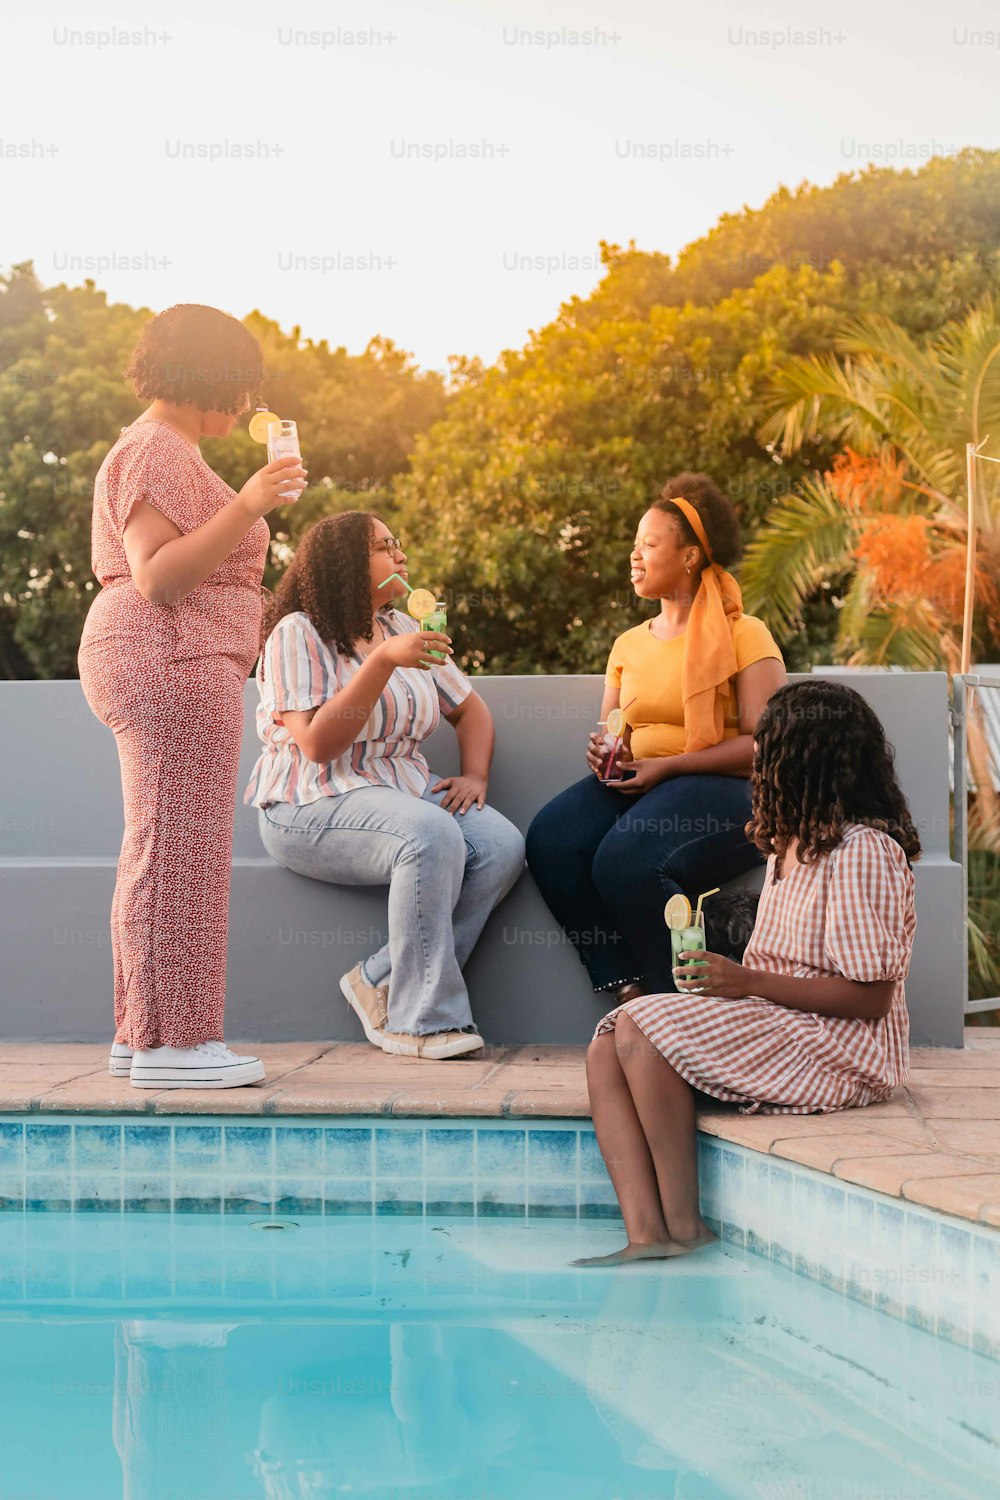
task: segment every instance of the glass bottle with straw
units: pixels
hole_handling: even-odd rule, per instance
[[[687,951],[707,951],[702,902],[709,896],[718,893],[721,888],[716,887],[703,893],[698,897],[696,909],[693,913],[688,898],[680,892],[669,899],[664,910],[664,917],[670,932],[672,968],[676,969],[682,962],[680,955]],[[685,987],[700,977],[693,974],[685,979]],[[700,992],[685,988],[680,992]],[[704,968],[708,966],[695,964],[696,968]]]
[[[427,589],[411,587],[407,581],[398,573],[392,573],[379,585],[380,589],[393,580],[400,582],[407,591],[407,612],[417,620],[422,630],[436,631],[444,633],[447,629],[447,606],[445,602],[436,600],[434,595]],[[441,661],[446,661],[446,653],[429,649],[427,655]]]
[[[627,710],[636,701],[634,696],[624,707],[611,708],[606,721],[600,721],[600,726],[606,729],[604,744],[607,752],[598,778],[605,784],[620,784],[623,779],[621,766],[616,764],[619,753],[623,745],[627,722],[625,716]]]

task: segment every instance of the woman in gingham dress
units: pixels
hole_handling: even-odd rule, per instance
[[[432,1059],[454,1058],[482,1051],[483,1041],[474,1024],[462,970],[492,910],[513,886],[524,866],[524,840],[516,828],[485,801],[495,733],[488,707],[454,663],[448,635],[422,630],[411,616],[389,606],[407,593],[406,555],[383,521],[367,512],[349,512],[320,521],[305,534],[271,604],[258,674],[260,697],[257,725],[263,748],[244,798],[260,808],[259,826],[264,847],[277,861],[298,874],[333,884],[388,886],[388,942],[341,977],[340,988],[372,1044],[389,1053]],[[457,731],[462,770],[456,777],[434,777],[421,748],[443,716]]]
[[[578,1263],[590,1265],[678,1255],[712,1241],[700,1214],[697,1182],[695,1108],[698,1094],[740,1105],[744,1113],[812,1113],[856,1107],[887,1099],[908,1074],[908,1026],[904,989],[915,929],[913,863],[920,856],[920,842],[894,772],[892,752],[876,715],[861,696],[844,685],[817,679],[785,686],[771,697],[756,727],[749,836],[769,859],[756,922],[741,964],[714,953],[684,955],[675,972],[680,994],[645,995],[614,1009],[599,1023],[586,1060],[595,1130],[621,1206],[629,1243],[623,1251]]]
[[[201,437],[228,437],[260,381],[263,355],[255,338],[237,320],[213,308],[179,304],[147,323],[128,370],[137,394],[152,403],[120,436],[102,463],[94,487],[92,567],[102,586],[87,615],[79,655],[80,682],[92,711],[115,733],[121,766],[125,827],[111,914],[116,1034],[108,1066],[114,1076],[130,1076],[134,1087],[229,1086],[261,1080],[263,1064],[231,1053],[223,1043],[230,867],[245,684],[257,656],[262,609],[261,580],[270,534],[264,515],[299,492],[306,475],[297,459],[282,459],[254,473],[238,495],[212,470],[199,451]]]

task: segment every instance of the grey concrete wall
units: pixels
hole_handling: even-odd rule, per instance
[[[97,1039],[110,1035],[112,1008],[108,915],[122,830],[121,794],[113,735],[93,718],[75,681],[0,683],[0,833],[0,1037]],[[320,885],[274,866],[259,845],[256,810],[239,806],[236,815],[228,993],[228,1034],[261,1040],[360,1037],[360,1028],[338,992],[339,976],[386,937],[386,893]],[[964,975],[960,869],[949,857],[947,679],[939,673],[837,674],[870,700],[896,746],[898,772],[927,850],[916,870],[918,933],[908,993],[915,1042],[960,1045]],[[492,917],[467,972],[474,1013],[491,1042],[585,1042],[604,1007],[527,874]],[[489,800],[524,831],[538,807],[583,772],[582,747],[600,701],[601,679],[595,676],[485,677],[475,684],[494,712],[498,742]],[[444,724],[429,745],[430,764],[442,775],[458,769],[453,731]],[[244,786],[258,750],[253,720],[257,689],[249,683],[240,783]]]

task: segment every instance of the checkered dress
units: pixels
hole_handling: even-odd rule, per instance
[[[629,1001],[601,1019],[594,1036],[611,1031],[619,1010],[624,1009],[681,1076],[699,1090],[721,1100],[740,1103],[744,1113],[822,1113],[883,1100],[906,1078],[908,1025],[903,982],[908,969],[915,925],[913,876],[902,849],[887,834],[853,823],[833,853],[807,865],[794,860],[779,881],[775,880],[776,857],[770,855],[756,922],[743,962],[750,969],[799,977],[839,975],[857,981],[896,980],[890,1011],[882,1019],[834,1018],[793,1010],[754,996],[735,1000],[688,994],[655,994]]]

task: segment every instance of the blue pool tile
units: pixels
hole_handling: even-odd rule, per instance
[[[473,1150],[474,1134],[471,1129],[450,1129],[428,1128],[426,1132],[426,1174],[428,1178],[450,1178],[463,1179],[471,1177],[473,1169]]]
[[[475,1194],[472,1178],[458,1179],[449,1175],[444,1179],[427,1178],[425,1186],[424,1198],[426,1213],[430,1215],[472,1215],[475,1208]]]
[[[579,1132],[579,1167],[581,1179],[587,1178],[607,1180],[607,1170],[597,1142],[596,1134],[591,1130],[584,1129]]]
[[[200,1175],[188,1172],[175,1176],[173,1195],[173,1203],[174,1211],[180,1213],[220,1213],[222,1206],[222,1185],[218,1176],[208,1175]]]
[[[577,1172],[577,1130],[559,1130],[531,1129],[528,1134],[528,1172],[531,1179],[556,1179],[563,1182],[575,1183]]]
[[[478,1179],[477,1198],[477,1215],[481,1217],[524,1217],[526,1213],[526,1201],[524,1180],[517,1178],[506,1181],[496,1178],[484,1179],[481,1172]]]
[[[277,1173],[304,1177],[320,1177],[324,1171],[324,1144],[322,1127],[278,1126],[275,1130],[275,1165]]]
[[[330,1177],[358,1178],[370,1176],[373,1164],[371,1128],[329,1127],[324,1130],[325,1146],[325,1176]]]
[[[272,1207],[271,1186],[270,1180],[257,1177],[237,1177],[226,1178],[224,1196],[224,1210],[226,1214],[258,1214],[269,1213]]]
[[[842,1243],[846,1229],[846,1194],[844,1188],[837,1183],[824,1181],[819,1184],[818,1205],[822,1220],[821,1228],[824,1237],[835,1238],[838,1244]]]
[[[928,1215],[907,1210],[905,1218],[905,1245],[906,1261],[915,1284],[933,1275],[933,1269],[937,1262],[937,1242],[938,1222]]]
[[[50,1172],[69,1168],[72,1127],[68,1125],[40,1124],[28,1123],[25,1128],[25,1169],[31,1172]]]
[[[620,1210],[611,1181],[606,1178],[603,1182],[587,1182],[581,1183],[579,1203],[579,1212],[581,1217],[596,1218],[620,1217]]]
[[[178,1171],[191,1172],[197,1170],[217,1169],[221,1164],[222,1142],[222,1129],[218,1126],[184,1125],[177,1123],[174,1127],[174,1156],[175,1166]]]
[[[0,1123],[0,1172],[7,1173],[22,1169],[24,1162],[24,1128],[22,1123]]]
[[[282,1177],[276,1192],[274,1211],[276,1215],[312,1215],[321,1214],[323,1210],[323,1183],[321,1178],[288,1178]]]
[[[324,1189],[324,1212],[331,1215],[346,1214],[368,1214],[372,1212],[373,1200],[372,1184],[369,1177],[356,1179],[340,1178],[327,1180]]]
[[[224,1154],[226,1173],[258,1177],[271,1174],[273,1168],[274,1146],[274,1127],[241,1126],[227,1125],[225,1129]]]
[[[423,1129],[396,1130],[387,1128],[374,1127],[375,1155],[375,1169],[377,1178],[409,1176],[419,1179],[423,1172]]]
[[[528,1217],[577,1218],[577,1189],[575,1183],[550,1180],[531,1181],[528,1190]]]
[[[146,1172],[169,1173],[171,1167],[172,1125],[141,1125],[125,1124],[123,1133],[124,1171],[133,1173]]]
[[[107,1173],[120,1171],[122,1160],[122,1129],[120,1125],[78,1123],[74,1125],[75,1159],[76,1169]]]
[[[525,1171],[526,1141],[526,1132],[522,1130],[501,1130],[482,1128],[476,1131],[477,1174],[481,1182],[488,1177],[515,1178]]]
[[[22,1173],[10,1174],[0,1171],[0,1211],[19,1210],[23,1208],[24,1198],[24,1181]]]
[[[75,1175],[73,1187],[74,1209],[78,1211],[91,1212],[117,1212],[121,1210],[122,1200],[122,1178],[119,1174],[78,1171]]]
[[[422,1215],[424,1210],[420,1180],[409,1177],[394,1179],[379,1176],[375,1185],[375,1211],[377,1215]]]
[[[171,1178],[167,1171],[149,1171],[122,1175],[122,1202],[126,1212],[167,1213],[172,1210]]]
[[[846,1234],[849,1245],[853,1246],[864,1245],[868,1243],[872,1234],[874,1218],[873,1201],[868,1197],[854,1192],[847,1194],[846,1215]]]
[[[119,1299],[122,1293],[123,1273],[120,1253],[96,1253],[77,1250],[74,1259],[74,1295],[81,1298],[96,1299]]]
[[[40,1212],[68,1212],[72,1206],[72,1195],[70,1177],[69,1173],[36,1173],[25,1181],[25,1207],[30,1210]]]

